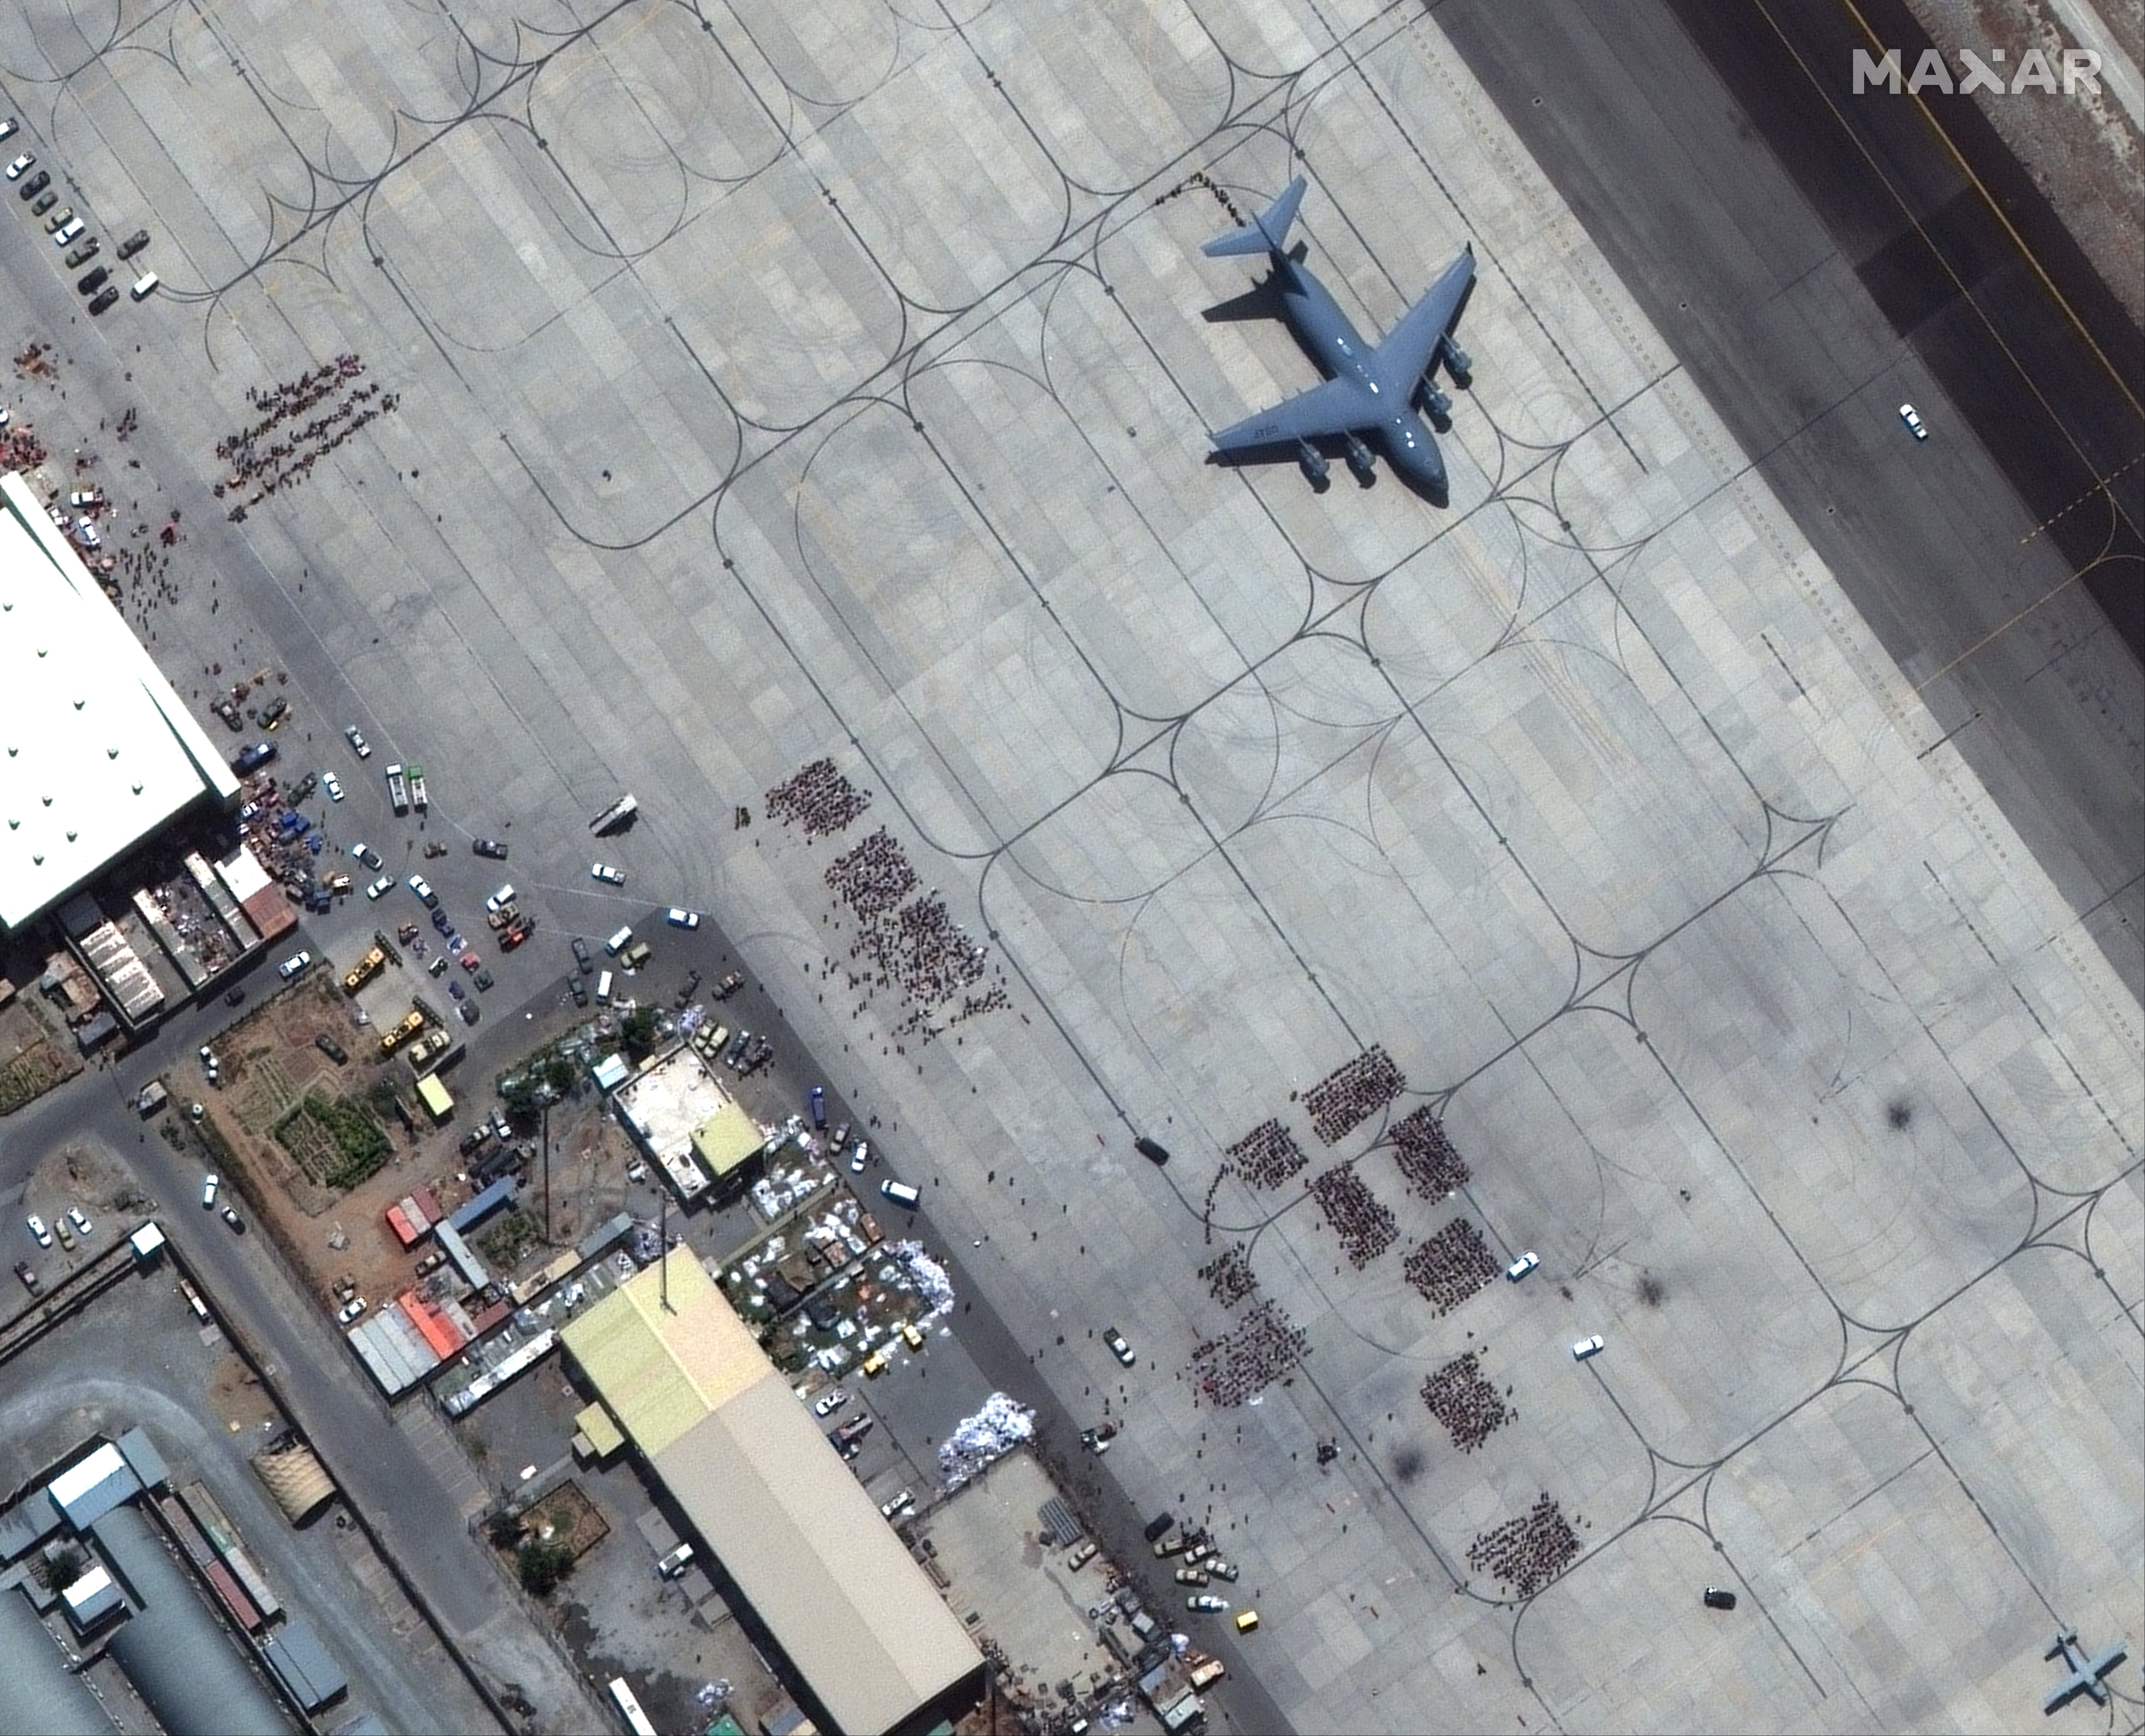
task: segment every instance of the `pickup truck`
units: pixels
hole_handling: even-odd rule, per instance
[[[410,793],[402,764],[395,762],[385,768],[385,776],[394,813],[399,816],[408,813],[410,806]]]

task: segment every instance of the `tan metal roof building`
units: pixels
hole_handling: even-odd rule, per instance
[[[829,1718],[848,1736],[876,1736],[900,1727],[977,1677],[983,1661],[975,1644],[697,1260],[674,1252],[668,1260],[668,1309],[661,1266],[641,1272],[563,1330],[562,1338],[575,1361],[819,1699]]]

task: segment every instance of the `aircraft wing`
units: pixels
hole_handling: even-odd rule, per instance
[[[1428,370],[1438,344],[1452,328],[1474,281],[1474,261],[1471,247],[1453,261],[1380,343],[1369,364],[1384,390],[1404,403],[1411,398],[1416,385]]]
[[[1328,438],[1370,427],[1385,420],[1388,412],[1362,386],[1351,380],[1336,378],[1326,381],[1210,436],[1216,450],[1227,452]]]

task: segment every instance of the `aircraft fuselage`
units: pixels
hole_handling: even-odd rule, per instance
[[[1392,396],[1381,387],[1370,366],[1371,352],[1321,281],[1306,266],[1277,250],[1269,256],[1274,263],[1285,320],[1326,376],[1351,379],[1381,401]],[[1441,502],[1446,493],[1446,472],[1436,442],[1421,422],[1412,401],[1402,400],[1384,404],[1385,415],[1369,431],[1376,435],[1396,474],[1426,495]]]

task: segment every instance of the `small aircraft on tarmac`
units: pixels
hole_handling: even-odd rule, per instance
[[[1452,336],[1476,279],[1471,243],[1376,347],[1366,346],[1328,291],[1285,242],[1307,184],[1299,177],[1254,220],[1204,245],[1207,256],[1267,253],[1274,270],[1263,288],[1279,294],[1282,316],[1326,378],[1322,383],[1212,435],[1213,461],[1225,462],[1266,451],[1292,454],[1314,488],[1324,489],[1330,470],[1325,448],[1336,446],[1361,486],[1373,482],[1375,456],[1363,435],[1376,438],[1396,476],[1436,506],[1450,504],[1446,466],[1424,415],[1441,431],[1450,428],[1451,399],[1434,382],[1439,366],[1463,390],[1471,383],[1471,361]]]
[[[2103,1679],[2123,1662],[2128,1653],[2121,1644],[2111,1645],[2098,1656],[2088,1659],[2074,1629],[2067,1628],[2060,1631],[2043,1658],[2052,1661],[2059,1658],[2069,1674],[2048,1696],[2044,1703],[2044,1715],[2051,1715],[2081,1693],[2088,1696],[2098,1704],[2106,1704],[2109,1694]]]

